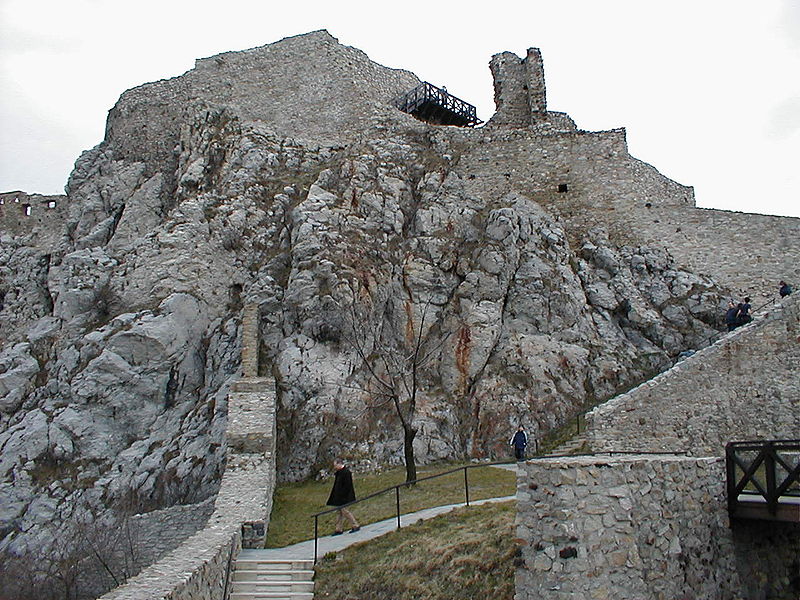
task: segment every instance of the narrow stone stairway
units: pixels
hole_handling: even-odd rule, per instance
[[[233,572],[233,585],[229,600],[313,600],[313,560],[293,559],[264,559],[259,557],[258,551],[243,549],[236,560]]]
[[[547,452],[547,456],[568,456],[579,452],[587,445],[588,441],[585,432],[577,434],[551,451]]]

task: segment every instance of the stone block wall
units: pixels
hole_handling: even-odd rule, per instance
[[[795,294],[776,304],[766,316],[738,329],[656,377],[596,408],[587,415],[587,437],[593,451],[649,452],[654,451],[685,452],[698,456],[722,456],[727,441],[757,439],[793,439],[800,433],[800,387],[797,382],[800,371],[800,294]]]
[[[661,242],[666,244],[677,261],[696,272],[710,275],[736,295],[737,301],[746,294],[758,299],[758,304],[777,295],[779,280],[786,280],[800,287],[800,218],[764,215],[709,209],[680,210],[675,208],[655,206],[643,214],[639,214],[634,224],[640,236],[647,243]]]
[[[342,45],[326,31],[322,30],[298,36],[289,37],[269,45],[236,52],[228,52],[196,61],[195,68],[179,77],[146,84],[125,92],[109,113],[104,141],[115,146],[115,159],[145,162],[148,172],[167,171],[174,162],[172,151],[180,136],[180,127],[187,123],[187,114],[208,107],[226,107],[243,121],[264,123],[275,136],[304,142],[310,147],[340,145],[358,137],[363,130],[373,125],[376,116],[418,123],[392,106],[391,99],[419,85],[419,79],[409,71],[388,68],[373,62],[362,51]]]
[[[247,304],[243,309],[243,313],[241,326],[242,330],[241,338],[242,342],[241,352],[242,376],[246,378],[258,377],[258,354],[259,342],[258,333],[259,309],[257,304]]]
[[[16,236],[23,236],[35,232],[29,239],[34,246],[44,251],[53,248],[59,240],[64,225],[66,197],[61,195],[47,196],[36,194],[27,194],[23,192],[0,193],[0,234],[10,234]]]
[[[562,129],[554,114],[547,112],[548,122],[529,129],[486,128],[462,134],[468,146],[458,166],[459,173],[476,195],[489,198],[502,197],[505,193],[517,191],[539,203],[555,215],[576,238],[597,225],[606,228],[612,241],[620,245],[667,247],[679,267],[711,277],[733,294],[774,299],[781,279],[800,285],[800,219],[696,208],[693,188],[674,182],[650,165],[629,155],[624,129],[601,132],[570,131],[566,124]]]
[[[267,378],[244,378],[235,383],[228,399],[228,426],[226,432],[228,447],[227,461],[219,492],[214,501],[214,511],[204,527],[162,558],[123,585],[102,596],[102,600],[226,600],[225,592],[229,566],[235,559],[242,547],[262,547],[272,507],[272,498],[275,485],[275,381]]]
[[[517,535],[521,544],[523,563],[516,571],[517,600],[575,599],[580,598],[624,600],[677,599],[716,600],[772,598],[789,600],[800,597],[800,527],[785,523],[728,526],[723,459],[661,456],[581,457],[528,461],[518,477]]]

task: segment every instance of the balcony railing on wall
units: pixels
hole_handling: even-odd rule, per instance
[[[477,116],[476,107],[448,93],[446,88],[440,88],[427,82],[423,82],[415,88],[404,94],[395,98],[394,105],[400,110],[410,114],[421,120],[438,125],[453,125],[465,127],[474,127],[482,122]]]
[[[728,509],[732,524],[737,519],[758,519],[800,522],[800,440],[770,440],[768,441],[753,441],[731,442],[726,445],[726,458]]]

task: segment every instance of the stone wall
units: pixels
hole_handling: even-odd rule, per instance
[[[754,439],[795,439],[800,431],[800,392],[797,375],[800,369],[800,293],[775,304],[769,313],[747,326],[738,329],[656,377],[596,408],[587,415],[587,437],[593,451],[645,452],[650,451],[681,451],[700,456],[722,456],[727,441]]]
[[[762,300],[775,297],[780,279],[800,285],[800,218],[775,216],[707,209],[682,210],[666,207],[654,207],[636,218],[635,227],[644,241],[650,243],[660,240],[666,242],[676,260],[696,272],[710,275],[734,292],[738,298],[749,295]]]
[[[272,498],[275,484],[275,382],[271,378],[244,377],[235,383],[228,397],[228,422],[226,432],[228,448],[226,469],[214,505],[214,511],[204,527],[162,558],[122,586],[102,596],[102,600],[225,600],[229,569],[242,547],[263,547],[272,506]],[[251,374],[259,358],[252,346],[258,328],[257,309],[249,305],[244,308],[242,327],[242,345],[250,349],[242,357],[245,374]]]
[[[599,132],[571,131],[550,117],[550,121],[528,129],[487,128],[463,134],[467,149],[456,168],[476,196],[499,197],[514,190],[532,199],[557,216],[577,242],[591,227],[602,226],[607,230],[611,241],[619,245],[666,247],[676,260],[678,266],[713,278],[732,293],[762,298],[774,298],[780,279],[800,283],[800,219],[695,208],[694,188],[674,182],[650,165],[629,155],[624,129]]]
[[[517,504],[517,535],[521,543],[523,564],[516,570],[516,600],[534,600],[580,598],[624,600],[677,599],[727,600],[732,599],[795,599],[800,593],[800,528],[795,524],[784,523],[728,526],[724,460],[716,458],[661,456],[588,457],[535,460],[525,464],[518,479]]]
[[[214,498],[210,498],[202,502],[195,504],[174,506],[161,510],[135,515],[130,520],[130,528],[135,539],[138,570],[152,564],[177,547],[185,540],[203,528],[214,510]]]
[[[36,232],[29,239],[31,245],[45,251],[49,248],[53,248],[59,240],[64,222],[66,196],[59,195],[49,196],[35,194],[27,194],[23,192],[0,193],[0,235],[7,234],[20,237]]]
[[[360,50],[341,45],[327,31],[322,30],[288,38],[266,46],[235,52],[228,52],[196,61],[195,68],[179,77],[146,84],[125,92],[108,114],[105,142],[115,146],[115,159],[145,162],[148,173],[161,170],[166,173],[174,162],[173,149],[179,140],[181,123],[185,123],[185,112],[202,107],[229,107],[244,121],[263,122],[278,137],[301,141],[310,147],[342,144],[353,140],[374,123],[374,117],[418,123],[392,106],[391,99],[419,85],[419,79],[408,71],[388,68],[373,62]]]

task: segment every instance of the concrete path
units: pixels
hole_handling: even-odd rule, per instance
[[[382,521],[362,526],[359,532],[351,533],[346,530],[343,535],[319,537],[318,542],[318,558],[323,557],[326,553],[339,551],[351,545],[378,537],[397,529],[397,521],[396,516]],[[257,550],[243,549],[239,555],[239,559],[252,560],[285,560],[314,559],[314,539],[289,546],[281,548]],[[464,502],[430,508],[407,514],[401,515],[400,521],[402,527],[443,514],[457,508],[465,506]],[[471,501],[470,506],[515,500],[516,496],[500,497]],[[516,471],[516,464],[496,466],[509,470]]]

